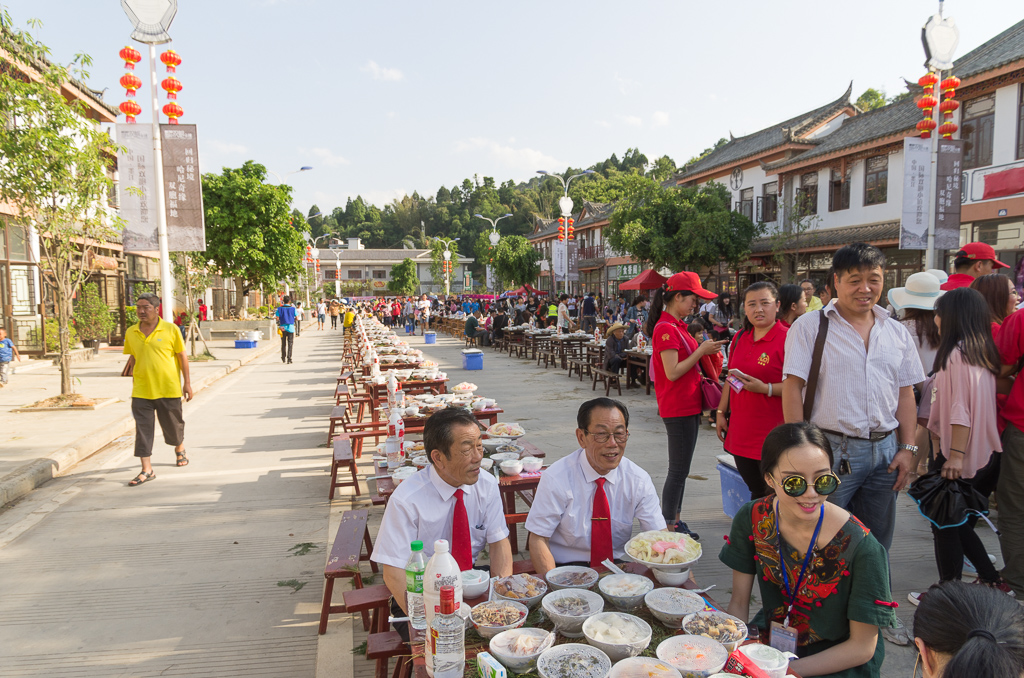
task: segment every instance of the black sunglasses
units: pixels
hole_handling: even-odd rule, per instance
[[[808,488],[808,482],[803,476],[795,475],[786,478],[780,483],[783,490],[789,497],[799,497],[805,494]],[[814,488],[817,494],[825,496],[829,495],[835,492],[841,482],[839,478],[834,474],[830,473],[818,477],[813,481]]]

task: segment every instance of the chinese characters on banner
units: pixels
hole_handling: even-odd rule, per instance
[[[165,206],[167,218],[168,251],[202,251],[206,249],[201,183],[198,168],[198,151],[196,125],[172,125],[160,124],[164,173]]]
[[[552,263],[555,282],[561,282],[565,280],[566,270],[567,267],[565,241],[561,242],[554,240],[552,244]]]
[[[900,235],[900,249],[910,249],[923,250],[927,248],[928,234],[928,208],[930,185],[930,158],[931,140],[914,137],[904,138],[904,179],[903,202]]]
[[[959,248],[960,234],[963,140],[949,140],[939,138],[938,143],[937,170],[936,209],[935,248],[941,250],[955,250]]]
[[[153,146],[150,126],[145,125],[118,123],[116,127],[117,143],[124,148],[119,154],[118,162],[120,215],[127,224],[122,238],[125,252],[156,252],[159,248],[157,231],[155,167],[153,161]]]
[[[572,282],[579,282],[579,270],[578,266],[579,260],[579,250],[578,241],[574,240],[568,242],[568,280]]]

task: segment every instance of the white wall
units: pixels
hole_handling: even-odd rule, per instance
[[[965,204],[1004,199],[1005,198],[994,198],[987,201],[982,200],[985,186],[985,176],[991,173],[1024,166],[1024,160],[1016,159],[1016,149],[1020,94],[1020,89],[1024,84],[1016,84],[996,89],[995,124],[993,146],[993,165],[966,171],[967,176],[963,189],[966,195]]]

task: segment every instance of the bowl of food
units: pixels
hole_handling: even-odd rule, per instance
[[[648,623],[633,615],[619,612],[608,612],[590,616],[584,623],[582,629],[584,635],[589,643],[605,652],[613,662],[636,656],[646,650],[652,639],[652,628]]]
[[[483,440],[482,443],[486,451],[491,454],[495,453],[500,446],[510,443],[511,439],[507,438],[495,437],[493,438],[488,438]]]
[[[489,639],[504,631],[520,627],[525,622],[528,612],[527,606],[515,601],[500,600],[480,603],[472,608],[470,615],[470,619],[480,636]]]
[[[519,460],[519,455],[515,453],[509,452],[503,452],[499,453],[491,454],[490,458],[493,462],[499,464],[505,461],[515,461]]]
[[[664,584],[671,586],[677,586],[685,582],[689,570],[702,555],[701,544],[686,534],[664,531],[646,531],[627,541],[625,548],[626,557],[651,569],[655,577]],[[667,574],[668,580],[661,578]]]
[[[664,661],[653,657],[634,657],[624,659],[616,663],[609,674],[608,678],[683,678],[678,670]]]
[[[543,597],[542,604],[543,610],[554,625],[557,632],[568,638],[578,638],[583,636],[582,627],[587,618],[603,611],[604,601],[600,595],[585,589],[562,589],[549,593]]]
[[[519,460],[506,460],[500,462],[500,467],[503,474],[510,476],[515,476],[520,474],[523,469],[523,462]]]
[[[420,469],[425,468],[429,465],[429,458],[425,455],[420,455],[412,458],[412,462],[416,467]]]
[[[491,471],[494,463],[491,458],[483,457],[480,463],[480,467],[485,471]]]
[[[517,459],[521,458],[525,450],[525,448],[521,445],[512,441],[510,441],[505,444],[498,447],[497,450],[497,454],[514,454]]]
[[[644,602],[653,615],[668,628],[678,629],[682,628],[683,619],[689,615],[704,609],[706,604],[703,598],[699,595],[688,590],[669,587],[655,588],[644,596]]]
[[[530,456],[532,457],[524,457],[521,461],[523,465],[523,470],[527,472],[539,472],[543,466],[543,460],[539,458]]]
[[[598,588],[600,592],[611,605],[620,610],[630,612],[639,609],[644,603],[644,596],[654,589],[654,583],[647,577],[640,575],[626,573],[628,574],[614,574],[606,576],[599,581]]]
[[[591,589],[597,581],[599,576],[597,571],[591,568],[582,566],[560,566],[547,571],[545,578],[551,590],[575,589],[576,588]]]
[[[461,382],[452,388],[452,391],[457,394],[469,394],[475,392],[478,388],[478,386],[472,383],[468,382]]]
[[[736,617],[717,611],[706,611],[702,610],[686,616],[682,621],[682,628],[685,634],[707,637],[721,644],[730,652],[734,651],[747,636],[747,628],[745,623]]]
[[[668,663],[678,670],[684,678],[706,678],[713,674],[720,672],[724,667],[728,658],[728,651],[720,644],[704,636],[676,635],[661,642],[656,649],[656,654],[658,658]]]
[[[532,628],[519,628],[501,632],[489,640],[489,651],[504,667],[517,674],[530,672],[535,668],[539,656],[552,645],[555,639],[555,634],[542,629]]]
[[[522,426],[516,423],[499,422],[490,426],[486,431],[489,436],[494,437],[500,437],[516,439],[525,435],[525,431]]]
[[[418,470],[417,468],[405,466],[397,469],[391,474],[395,485],[397,486],[415,474]]]
[[[606,678],[612,666],[610,658],[600,649],[582,643],[567,643],[552,647],[541,654],[537,661],[537,668],[540,678]]]
[[[461,575],[463,587],[463,598],[477,598],[484,595],[488,592],[490,583],[490,577],[488,572],[476,569],[463,571]]]
[[[496,579],[493,586],[494,595],[499,600],[505,600],[519,603],[531,609],[537,604],[548,591],[547,585],[541,578],[528,574],[520,574]]]

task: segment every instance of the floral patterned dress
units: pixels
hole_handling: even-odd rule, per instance
[[[820,652],[849,639],[849,620],[882,627],[892,626],[895,618],[889,583],[887,553],[859,520],[852,516],[826,546],[817,548],[799,591],[790,618],[790,623],[798,632],[798,654],[803,658]],[[766,635],[772,621],[784,622],[786,606],[781,567],[785,566],[791,585],[797,581],[803,561],[796,548],[789,545],[778,534],[773,507],[774,496],[747,503],[736,515],[719,557],[721,561],[735,571],[756,576],[763,606],[751,623]],[[874,656],[867,664],[827,675],[846,678],[878,677],[884,658],[884,642],[879,632]]]

